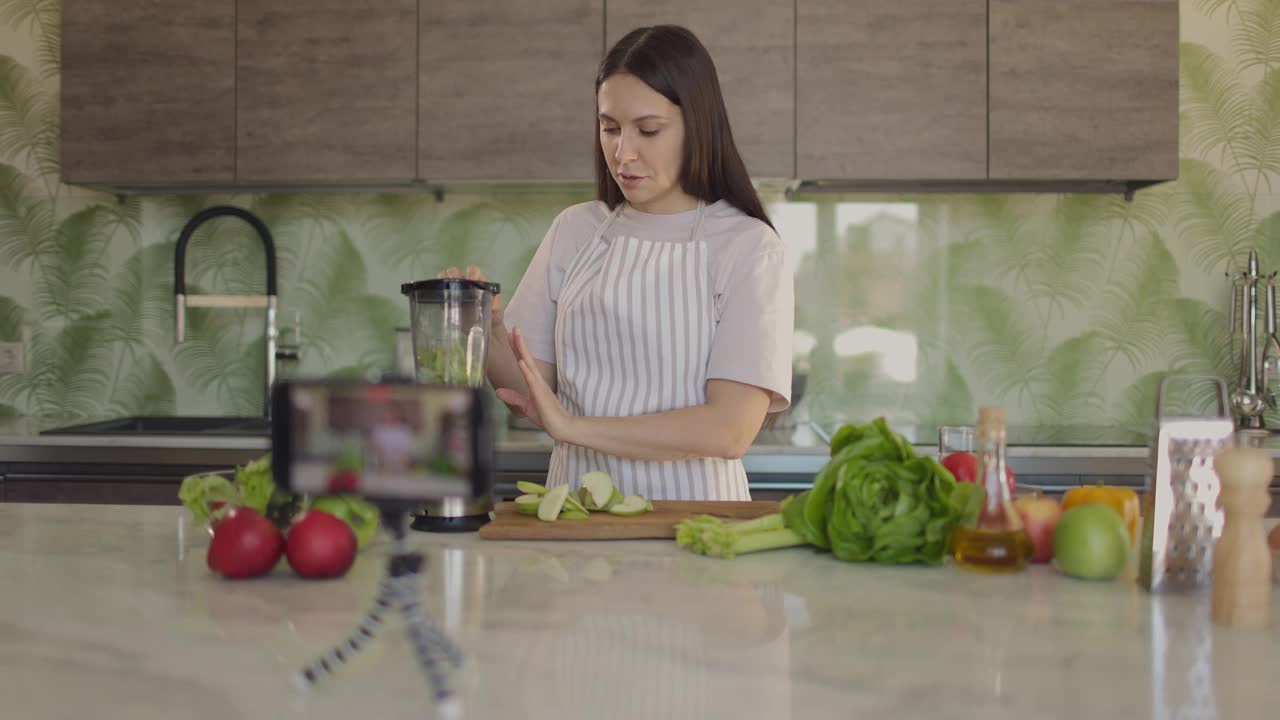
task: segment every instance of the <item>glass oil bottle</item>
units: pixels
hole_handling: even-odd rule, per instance
[[[1006,478],[1007,428],[1002,407],[981,407],[975,433],[975,449],[977,453],[978,480],[984,492],[983,505],[976,522],[956,527],[951,538],[951,553],[956,564],[964,568],[989,572],[1017,572],[1023,570],[1031,557],[1033,547],[1013,504]]]

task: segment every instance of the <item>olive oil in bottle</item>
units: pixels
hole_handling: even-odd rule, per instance
[[[951,537],[951,553],[956,564],[964,568],[989,572],[1017,572],[1024,569],[1032,553],[1033,547],[1014,506],[1006,479],[1006,459],[1007,429],[1002,407],[981,407],[975,434],[978,480],[984,492],[983,506],[975,523],[958,526]]]

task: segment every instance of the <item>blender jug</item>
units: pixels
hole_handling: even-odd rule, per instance
[[[401,289],[410,301],[410,326],[416,380],[423,383],[477,386],[483,385],[485,375],[485,361],[492,308],[492,298],[500,292],[499,284],[456,278],[426,280],[404,284]]]
[[[480,387],[485,381],[485,364],[493,297],[501,292],[499,284],[456,278],[426,280],[403,284],[400,290],[410,301],[410,332],[415,376],[418,383]],[[467,532],[477,530],[489,520],[493,509],[492,488],[487,488],[479,497],[449,497],[426,503],[421,506],[412,523],[413,529],[435,532]]]

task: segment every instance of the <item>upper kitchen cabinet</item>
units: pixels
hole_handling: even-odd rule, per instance
[[[987,171],[987,0],[797,0],[797,173],[800,178],[869,181],[984,179]]]
[[[593,178],[593,134],[595,130],[594,74],[602,55],[604,1],[596,0],[435,0],[421,3],[419,59],[419,176],[428,180],[554,180],[589,181]]]
[[[735,142],[752,177],[790,178],[795,176],[795,15],[792,3],[775,0],[609,0],[606,5],[606,50],[636,27],[658,24],[678,24],[689,28],[706,46],[716,66]],[[801,136],[810,129],[801,124]]]
[[[239,0],[237,24],[237,180],[244,183],[275,182],[403,183],[415,178],[418,0],[365,0],[357,4],[341,0]]]
[[[62,10],[61,126],[61,166],[63,182],[90,184],[103,182],[166,185],[224,183],[235,178],[235,0],[195,2],[188,0],[64,0]]]
[[[990,178],[998,180],[1163,180],[1176,178],[1178,170],[1178,66],[1179,12],[1177,0],[990,0]]]

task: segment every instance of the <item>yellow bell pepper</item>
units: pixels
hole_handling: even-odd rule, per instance
[[[1136,544],[1140,518],[1140,504],[1138,496],[1134,490],[1124,487],[1099,485],[1083,486],[1070,489],[1063,495],[1062,506],[1063,513],[1075,506],[1093,503],[1101,503],[1110,506],[1120,514],[1129,533],[1131,545]]]

